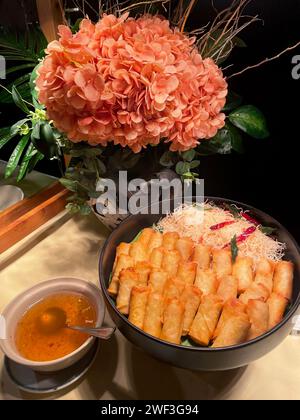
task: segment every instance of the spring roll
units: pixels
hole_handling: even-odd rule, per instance
[[[133,258],[128,255],[123,255],[122,253],[117,259],[115,267],[110,284],[109,285],[108,291],[111,296],[116,296],[118,292],[119,288],[119,278],[120,272],[124,269],[134,266],[134,262]]]
[[[213,260],[213,268],[217,276],[217,277],[221,277],[232,274],[232,262],[231,251],[227,249],[220,249],[216,250],[213,250],[212,254]]]
[[[274,286],[273,291],[278,294],[291,301],[292,294],[293,282],[293,274],[294,268],[293,263],[286,261],[281,261],[276,264],[274,275]]]
[[[193,256],[191,259],[197,263],[199,268],[205,270],[210,268],[211,254],[211,248],[202,244],[195,245]]]
[[[176,277],[174,278],[169,278],[166,283],[165,286],[163,293],[164,305],[164,309],[166,306],[167,302],[171,299],[175,298],[180,299],[182,295],[185,288],[185,283],[180,280],[180,279]]]
[[[139,286],[143,286],[146,287],[148,283],[150,273],[152,269],[152,267],[149,263],[145,262],[139,262],[134,266],[135,270],[137,273],[139,278],[138,283]]]
[[[163,235],[158,231],[154,231],[147,246],[147,249],[148,255],[151,255],[152,251],[156,248],[158,248],[162,246],[163,239]]]
[[[249,300],[247,307],[247,313],[251,323],[251,327],[247,339],[251,340],[262,335],[268,331],[269,319],[269,307],[268,303],[258,300]]]
[[[219,334],[227,320],[232,317],[237,316],[241,313],[246,313],[246,310],[247,306],[235,298],[230,300],[225,303],[223,310],[216,328],[213,335],[214,340]]]
[[[129,321],[136,326],[141,329],[143,329],[145,315],[149,292],[149,287],[134,286],[132,289],[131,294],[129,313]]]
[[[196,275],[196,277],[194,285],[201,291],[203,295],[216,294],[218,288],[219,282],[217,279],[215,272],[211,269],[202,269],[198,267]]]
[[[162,325],[161,318],[163,307],[163,298],[161,293],[150,290],[145,313],[144,321],[143,330],[147,333],[159,338],[161,334]]]
[[[144,245],[141,242],[137,241],[133,243],[132,243],[130,248],[129,255],[134,259],[135,263],[145,261],[148,259],[146,249]]]
[[[202,294],[198,288],[192,285],[186,286],[182,295],[182,301],[184,305],[184,313],[183,328],[182,335],[187,335],[197,312],[200,304]]]
[[[146,228],[144,229],[143,229],[137,240],[137,242],[143,246],[144,248],[148,248],[147,247],[154,233],[154,229],[150,228]]]
[[[194,283],[196,274],[197,267],[197,263],[193,262],[180,262],[178,268],[177,274],[176,276],[187,285],[191,285]]]
[[[130,249],[131,245],[132,244],[123,242],[119,244],[116,249],[116,256],[113,268],[114,271],[117,261],[118,257],[121,255],[129,255],[129,253]]]
[[[282,296],[276,293],[272,293],[270,297],[267,302],[269,307],[269,322],[268,329],[271,329],[281,322],[288,304],[288,300]]]
[[[229,300],[237,298],[238,284],[236,277],[235,277],[231,275],[225,275],[220,278],[220,282],[217,291],[217,295],[221,298],[223,299],[224,303]]]
[[[267,288],[264,285],[260,284],[253,283],[251,287],[244,292],[244,293],[240,295],[239,300],[245,304],[247,305],[250,299],[259,300],[266,302],[269,297],[269,292]]]
[[[258,261],[256,268],[255,278],[254,280],[256,284],[260,284],[264,286],[268,291],[270,296],[271,292],[272,294],[273,286],[273,271],[274,273],[273,263],[269,260],[268,260],[264,258]]]
[[[151,286],[152,290],[155,291],[156,291],[162,294],[164,290],[166,283],[168,279],[168,273],[159,269],[155,269],[151,271],[149,278],[149,286]]]
[[[150,264],[151,264],[153,268],[161,268],[162,263],[164,255],[164,248],[160,247],[159,248],[155,248],[151,253],[150,258]]]
[[[176,243],[176,248],[179,252],[183,260],[184,261],[188,261],[191,257],[193,253],[194,249],[194,243],[191,238],[183,237],[183,238],[179,238]]]
[[[239,344],[245,342],[249,333],[251,325],[248,315],[244,313],[241,313],[236,316],[230,317],[224,324],[218,336],[214,342],[212,346],[214,348],[230,346]]]
[[[180,300],[175,298],[168,301],[168,303],[164,312],[163,321],[163,325],[160,338],[163,340],[176,344],[180,344],[181,340],[183,324],[184,314],[184,305]]]
[[[233,275],[237,278],[238,284],[238,294],[244,293],[249,287],[251,287],[253,280],[253,276],[252,259],[249,257],[242,257],[238,256],[235,261],[233,265]]]
[[[176,243],[179,238],[179,236],[177,232],[167,232],[163,234],[163,242],[162,244],[163,248],[167,250],[167,251],[174,250],[176,246]]]
[[[171,250],[164,253],[164,256],[162,262],[161,268],[165,271],[171,276],[176,276],[178,269],[179,263],[181,259],[179,252],[180,251],[175,250]]]
[[[130,300],[132,288],[138,284],[138,275],[133,268],[128,268],[121,271],[120,276],[120,281],[119,279],[120,284],[116,302],[117,309],[123,314],[128,315],[129,311]]]
[[[193,341],[203,346],[208,346],[212,338],[213,334],[218,322],[222,309],[223,305],[223,301],[218,296],[214,295],[209,295],[203,297],[201,302],[197,313],[193,321],[189,331],[189,335]]]

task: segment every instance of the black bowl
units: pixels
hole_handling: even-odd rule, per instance
[[[276,227],[276,238],[287,245],[285,258],[294,262],[295,267],[293,293],[291,304],[282,322],[265,334],[256,339],[239,345],[214,349],[210,348],[192,347],[171,344],[156,338],[144,332],[129,322],[127,318],[118,311],[113,300],[108,294],[107,289],[115,257],[116,246],[121,242],[131,242],[142,228],[150,226],[164,216],[163,212],[157,215],[145,214],[132,215],[127,218],[114,230],[105,243],[100,256],[99,267],[100,282],[107,308],[111,317],[122,334],[132,343],[158,359],[179,367],[195,370],[212,371],[232,369],[246,365],[260,358],[278,346],[289,334],[292,329],[292,319],[300,304],[300,259],[299,248],[293,237],[282,225],[269,215],[248,205],[223,198],[204,197],[220,206],[225,203],[237,205],[245,210],[249,210],[251,215],[258,220],[265,226]]]

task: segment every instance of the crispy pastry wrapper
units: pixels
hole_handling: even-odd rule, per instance
[[[214,271],[211,269],[202,269],[198,267],[195,280],[194,285],[199,288],[203,295],[216,294],[219,284],[219,282]]]
[[[134,268],[128,268],[121,271],[120,276],[120,283],[119,290],[116,302],[117,309],[123,314],[128,315],[129,313],[129,308],[132,288],[138,284],[138,275]]]
[[[229,301],[227,300],[235,299],[237,296],[238,286],[238,282],[235,276],[229,275],[225,275],[219,278],[220,282],[217,291],[217,295],[222,298],[224,302]]]
[[[197,263],[193,262],[180,262],[178,268],[178,270],[176,276],[187,285],[193,285],[195,280],[197,267]]]
[[[137,242],[141,245],[146,249],[155,232],[154,229],[150,228],[146,228],[144,229],[143,229],[136,242]]]
[[[123,255],[123,254],[118,256],[116,261],[115,264],[115,269],[114,269],[111,281],[109,285],[108,291],[111,296],[116,296],[118,292],[119,288],[119,276],[122,270],[134,266],[134,261],[132,257],[128,255]]]
[[[165,271],[171,276],[176,276],[181,258],[179,251],[175,250],[171,250],[166,252],[165,251],[164,256],[162,262],[161,268]]]
[[[163,240],[163,234],[158,231],[154,231],[153,235],[151,237],[147,246],[147,251],[150,256],[152,252],[155,248],[158,248],[162,246]]]
[[[129,321],[136,326],[141,329],[143,329],[144,322],[146,310],[150,289],[149,287],[135,286],[132,289],[131,294],[129,314]]]
[[[134,268],[139,277],[138,281],[138,285],[146,287],[148,284],[149,276],[151,272],[152,268],[151,264],[150,264],[146,262],[137,262]]]
[[[213,250],[212,254],[213,262],[213,268],[217,276],[217,277],[221,277],[232,274],[232,262],[231,251],[227,249],[216,249],[218,250]]]
[[[163,325],[160,338],[171,343],[180,344],[181,340],[183,324],[184,314],[184,306],[182,302],[177,298],[173,298],[168,301],[163,317]]]
[[[132,243],[130,248],[129,255],[134,259],[135,263],[140,262],[147,261],[148,259],[146,248],[143,244],[142,242],[138,241]]]
[[[240,313],[240,314],[230,317],[224,324],[212,346],[214,348],[230,346],[239,344],[243,342],[247,339],[251,325],[248,315],[244,313]]]
[[[251,287],[244,292],[244,293],[240,295],[239,300],[245,304],[247,305],[250,299],[259,300],[266,302],[269,297],[269,292],[267,288],[263,285],[261,284],[253,283]]]
[[[115,269],[116,263],[119,256],[122,255],[129,255],[131,244],[129,243],[122,242],[117,246],[116,251],[116,255],[113,268],[113,272]]]
[[[198,264],[198,268],[201,269],[205,270],[210,268],[211,258],[211,248],[202,244],[196,244],[194,250],[194,254],[193,252],[192,260],[196,262]]]
[[[168,275],[165,271],[158,269],[153,269],[150,274],[149,279],[149,286],[151,286],[152,290],[161,293],[162,295],[167,281],[168,279]]]
[[[183,237],[185,238],[179,238],[176,243],[176,248],[179,252],[183,261],[187,261],[192,257],[194,249],[194,243],[191,238],[187,238]]]
[[[162,316],[163,306],[163,297],[161,293],[154,291],[150,289],[149,295],[148,299],[145,313],[143,329],[145,332],[158,338],[160,338],[162,326]]]
[[[251,327],[247,339],[251,340],[262,335],[268,331],[269,319],[269,304],[260,300],[249,300],[247,307],[247,313],[251,323]]]
[[[193,321],[189,331],[189,335],[193,341],[203,346],[208,346],[213,336],[214,331],[216,327],[223,307],[223,300],[215,295],[209,295],[203,297],[201,302],[197,313]]]
[[[233,265],[233,275],[237,278],[238,284],[238,294],[240,294],[246,291],[252,285],[254,276],[253,271],[253,262],[252,258],[248,257],[244,257],[238,256],[235,261]]]
[[[165,284],[165,287],[163,293],[164,305],[164,309],[166,308],[167,302],[174,298],[180,299],[185,288],[185,283],[178,278],[176,277],[172,277],[174,278],[169,278]]]
[[[256,284],[260,284],[264,286],[268,291],[270,296],[271,292],[272,294],[273,286],[273,277],[274,269],[273,262],[264,258],[258,261],[256,268],[255,276],[254,280]]]
[[[164,257],[164,251],[165,253],[164,247],[154,248],[150,255],[150,264],[151,264],[153,268],[157,268],[157,269],[161,268],[163,259]]]
[[[182,335],[187,335],[200,305],[201,299],[202,294],[198,288],[192,285],[187,285],[184,290],[182,297],[182,301],[184,305],[184,313],[183,328]]]
[[[274,275],[274,286],[273,291],[278,294],[291,301],[292,294],[293,284],[293,278],[294,266],[292,262],[286,261],[281,261],[276,264]]]
[[[238,316],[241,313],[246,313],[247,306],[238,300],[239,299],[233,298],[235,299],[228,300],[225,304],[220,318],[216,328],[213,335],[213,338],[216,338],[220,333],[224,325],[228,319],[234,316]]]
[[[170,251],[175,249],[176,247],[176,243],[179,238],[179,234],[176,232],[167,232],[163,234],[163,240],[162,245],[165,250]]]
[[[284,315],[287,307],[288,305],[288,300],[281,295],[274,293],[273,292],[267,302],[269,307],[269,322],[268,329],[272,329],[273,328],[282,321]]]

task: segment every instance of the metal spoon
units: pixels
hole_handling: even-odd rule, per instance
[[[44,311],[38,320],[38,327],[43,333],[50,334],[60,329],[65,328],[72,330],[77,331],[102,339],[106,340],[110,338],[115,331],[116,328],[108,327],[91,328],[87,327],[79,326],[73,326],[67,325],[66,321],[67,319],[65,311],[60,308],[56,307],[52,307]]]

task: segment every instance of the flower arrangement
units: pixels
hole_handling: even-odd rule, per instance
[[[45,50],[36,55],[36,67],[29,76],[29,98],[16,82],[4,88],[6,95],[10,94],[16,105],[27,115],[12,126],[1,130],[0,148],[19,135],[19,140],[6,168],[6,178],[18,171],[18,180],[22,179],[33,169],[37,162],[45,157],[58,160],[62,173],[61,182],[73,192],[68,207],[71,211],[87,213],[91,210],[89,204],[98,196],[95,183],[102,177],[112,177],[123,168],[132,173],[143,174],[145,163],[154,170],[165,167],[174,169],[179,176],[193,180],[199,175],[200,156],[215,153],[243,152],[243,134],[258,139],[266,138],[268,134],[265,118],[259,109],[251,105],[243,104],[240,96],[232,92],[228,84],[230,77],[222,66],[229,56],[233,48],[245,46],[239,35],[242,30],[258,19],[243,13],[248,0],[234,0],[228,8],[217,13],[212,23],[189,32],[185,29],[196,1],[149,0],[145,2],[116,2],[115,7],[109,2],[102,2],[99,19],[95,24],[85,16],[78,25],[63,25],[58,28],[59,39],[49,43]],[[69,156],[69,163],[66,169],[64,156]],[[231,75],[236,76],[249,68]]]

